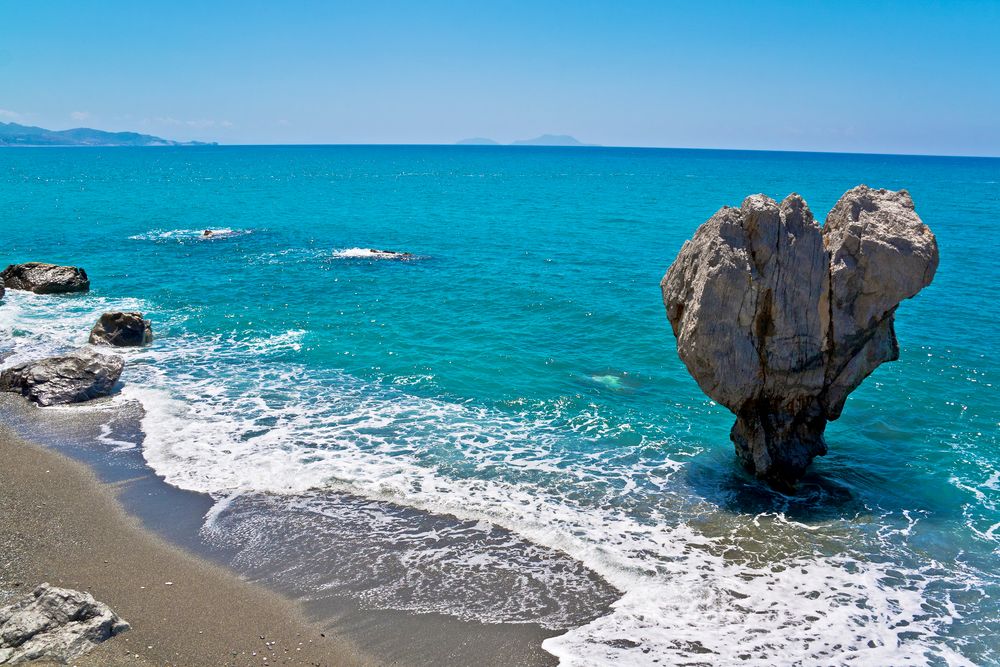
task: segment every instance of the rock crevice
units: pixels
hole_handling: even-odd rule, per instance
[[[892,320],[899,302],[914,295],[932,280],[938,261],[937,240],[916,214],[909,194],[858,186],[843,195],[820,228],[803,198],[793,193],[780,204],[763,195],[751,195],[739,208],[723,207],[685,244],[660,284],[681,359],[705,393],[732,411],[737,418],[730,435],[742,463],[759,476],[781,486],[795,483],[815,456],[827,453],[823,434],[827,421],[839,418],[848,394],[882,362],[895,360],[899,353]]]

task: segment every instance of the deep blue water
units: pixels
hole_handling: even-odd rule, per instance
[[[1000,404],[998,400],[1000,159],[641,149],[347,146],[117,149],[9,149],[0,153],[0,262],[45,261],[82,265],[91,277],[92,292],[83,297],[42,297],[9,291],[0,310],[0,329],[16,360],[84,343],[95,316],[106,308],[140,308],[153,322],[157,340],[151,348],[129,353],[121,396],[144,403],[145,458],[170,483],[225,499],[249,490],[303,496],[331,489],[497,525],[581,561],[622,592],[616,611],[545,643],[568,663],[678,661],[703,647],[715,662],[901,664],[979,664],[1000,662]],[[745,476],[736,465],[728,435],[733,417],[702,394],[678,360],[657,284],[685,239],[717,209],[758,191],[778,199],[798,191],[821,220],[844,191],[860,183],[910,191],[919,214],[937,236],[942,260],[934,283],[897,311],[901,361],[882,366],[849,398],[843,417],[828,428],[829,450],[794,498],[775,494]],[[533,615],[528,608],[434,609],[462,617],[574,624],[556,609]],[[372,247],[412,252],[420,258],[406,262],[352,257],[351,249]],[[208,240],[203,229],[228,230]]]

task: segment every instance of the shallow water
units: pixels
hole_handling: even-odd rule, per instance
[[[218,147],[174,149],[11,150],[0,152],[0,238],[9,262],[35,260],[81,264],[94,286],[89,296],[45,297],[10,291],[0,309],[6,363],[84,343],[96,315],[106,309],[140,309],[152,319],[157,339],[152,347],[128,352],[120,400],[143,403],[143,457],[170,485],[209,493],[220,502],[206,519],[205,534],[240,543],[246,567],[285,568],[306,597],[366,579],[363,569],[323,567],[353,527],[383,535],[393,568],[460,573],[469,590],[398,577],[377,591],[359,585],[356,597],[374,608],[443,612],[467,620],[531,622],[568,631],[543,645],[568,664],[682,662],[921,664],[991,663],[1000,660],[1000,534],[997,374],[996,236],[1000,160],[704,151],[466,147]],[[936,282],[897,312],[901,360],[881,367],[849,400],[843,417],[828,428],[829,449],[795,497],[774,494],[737,470],[727,434],[733,417],[703,396],[679,362],[659,298],[658,281],[685,239],[716,209],[760,191],[777,198],[798,191],[821,219],[843,191],[858,183],[911,190],[918,212],[938,236],[942,258]],[[284,508],[289,530],[317,536],[314,551],[305,560],[259,530],[259,494]],[[364,256],[365,247],[413,253],[413,262]],[[619,599],[606,616],[607,592],[587,572],[603,577]],[[404,519],[413,509],[429,512],[425,526]],[[330,490],[357,500],[332,508]],[[459,518],[434,525],[433,514]]]

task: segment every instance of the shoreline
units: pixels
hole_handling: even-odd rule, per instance
[[[560,660],[540,647],[544,639],[563,633],[530,623],[487,623],[463,620],[443,614],[367,608],[344,592],[312,599],[286,582],[235,566],[232,548],[207,541],[201,531],[206,514],[216,502],[208,496],[170,486],[147,466],[141,453],[142,432],[129,406],[113,406],[100,400],[86,408],[77,407],[41,409],[17,396],[0,394],[0,494],[0,553],[15,554],[0,571],[0,606],[10,603],[11,582],[18,581],[15,596],[22,597],[42,581],[91,592],[132,624],[134,629],[84,657],[78,665],[147,664],[130,653],[127,663],[113,662],[134,645],[171,647],[148,664],[207,665],[270,664],[350,665],[556,665]],[[282,629],[295,658],[285,663],[284,645],[273,645],[277,653],[261,653],[265,641],[277,641],[275,632],[242,622],[260,617]],[[164,575],[150,581],[146,574],[168,561],[200,582],[197,586],[179,587],[180,574]],[[185,630],[201,639],[212,633],[215,639],[204,646],[184,647]],[[251,642],[215,654],[220,638]],[[245,603],[232,591],[247,591],[254,601]],[[133,630],[153,626],[148,641]],[[177,600],[182,587],[189,596],[181,605]],[[322,641],[322,646],[310,646],[308,636]],[[148,607],[135,606],[135,600],[147,600]],[[74,546],[69,552],[60,547],[65,541]]]
[[[133,628],[74,661],[79,667],[127,665],[231,665],[268,664],[309,665],[371,665],[377,663],[346,638],[335,637],[307,619],[299,606],[260,586],[240,580],[235,574],[187,553],[141,527],[138,520],[124,511],[109,485],[102,484],[84,464],[17,436],[9,426],[0,425],[0,536],[0,553],[5,554],[0,580],[0,603],[5,605],[25,595],[42,582],[89,592],[127,620]]]

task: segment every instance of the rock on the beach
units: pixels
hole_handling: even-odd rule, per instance
[[[704,392],[738,416],[730,434],[741,462],[756,475],[779,486],[789,486],[800,477],[815,456],[827,453],[823,435],[827,421],[839,418],[847,396],[881,363],[899,358],[892,317],[900,301],[913,296],[932,281],[939,260],[936,238],[916,214],[909,194],[858,186],[843,195],[820,228],[802,197],[792,193],[780,204],[761,194],[748,197],[740,208],[724,207],[702,225],[684,245],[660,285],[681,358]]]
[[[106,344],[114,346],[140,346],[150,343],[153,338],[152,330],[150,321],[143,319],[142,313],[134,312],[110,312],[102,314],[92,329],[89,338],[90,344]]]
[[[97,601],[88,593],[55,587],[43,582],[28,596],[7,607],[0,608],[0,664],[18,664],[38,660],[44,660],[65,663],[84,654],[100,643],[130,629],[130,625],[106,605]]]
[[[4,280],[0,277],[0,299],[4,298],[5,292],[5,284]]]
[[[0,275],[7,288],[34,292],[40,294],[83,292],[89,291],[89,280],[86,273],[82,268],[33,262],[23,264],[9,265]]]
[[[83,348],[62,356],[52,357],[17,365],[0,372],[0,390],[20,393],[43,406],[84,401],[110,394],[124,367],[124,361],[118,356],[102,354]]]

